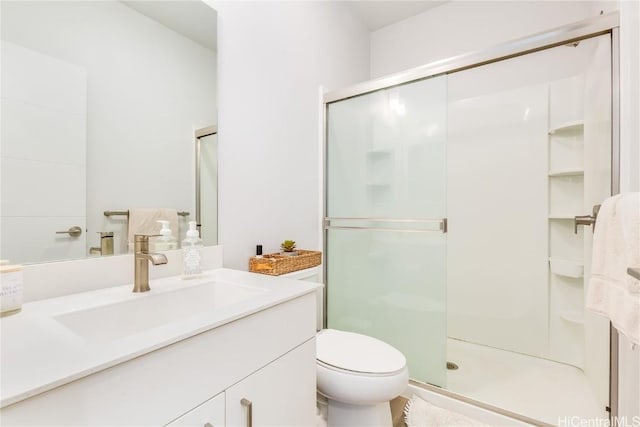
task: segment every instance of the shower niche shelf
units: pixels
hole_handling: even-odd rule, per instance
[[[584,264],[582,261],[572,260],[557,258],[549,258],[550,269],[553,274],[557,275],[576,279],[584,277]]]
[[[547,182],[548,186],[548,268],[550,292],[550,352],[554,360],[580,367],[584,364],[581,352],[571,351],[574,346],[583,346],[585,315],[582,307],[584,303],[584,280],[585,268],[584,255],[585,233],[584,228],[579,228],[578,233],[574,233],[574,216],[583,214],[585,201],[585,168],[589,168],[589,163],[585,163],[585,135],[583,99],[584,93],[584,76],[579,75],[552,82],[549,89],[549,109]]]
[[[389,191],[393,180],[393,152],[390,150],[382,148],[372,148],[366,152],[366,175],[365,184],[368,189],[373,192],[378,193],[376,197],[380,197],[381,193],[385,193]]]
[[[557,126],[553,128],[549,129],[549,135],[561,135],[575,133],[582,133],[584,126],[584,120],[581,119],[577,120],[573,120],[562,123]]]
[[[570,169],[557,170],[549,171],[548,175],[550,176],[548,177],[564,177],[579,176],[583,176],[584,174],[584,170],[582,169],[578,169],[568,168]]]
[[[568,322],[578,325],[584,325],[584,315],[582,312],[565,310],[567,311],[561,311],[559,314],[560,318]]]

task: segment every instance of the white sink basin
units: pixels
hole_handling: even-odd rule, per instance
[[[154,293],[153,289],[149,292],[131,295],[132,298],[121,302],[69,312],[54,316],[56,320],[78,335],[91,342],[102,342],[115,340],[195,316],[204,312],[214,310],[237,303],[262,293],[264,289],[233,283],[214,281],[174,290]]]

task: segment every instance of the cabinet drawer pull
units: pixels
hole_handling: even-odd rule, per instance
[[[214,427],[211,423],[207,422],[208,423],[205,423],[203,427]]]
[[[241,404],[246,410],[246,427],[252,427],[252,402],[249,400],[245,398],[241,399]]]

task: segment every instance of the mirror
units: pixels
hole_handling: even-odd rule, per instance
[[[137,208],[169,208],[189,215],[178,216],[179,232],[176,238],[182,241],[189,220],[195,220],[195,131],[216,124],[216,11],[202,1],[4,1],[0,2],[2,50],[2,129],[0,152],[1,161],[0,258],[16,263],[29,263],[86,257],[100,246],[100,232],[113,232],[115,254],[127,252],[127,210]],[[106,216],[108,210],[126,214]],[[207,227],[218,227],[209,220]],[[209,228],[209,235],[218,235]]]

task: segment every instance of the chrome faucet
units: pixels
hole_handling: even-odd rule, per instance
[[[150,290],[149,283],[149,261],[154,265],[166,264],[168,262],[165,254],[149,253],[149,237],[153,237],[156,235],[142,235],[136,234],[134,237],[134,285],[133,292],[146,292]]]

